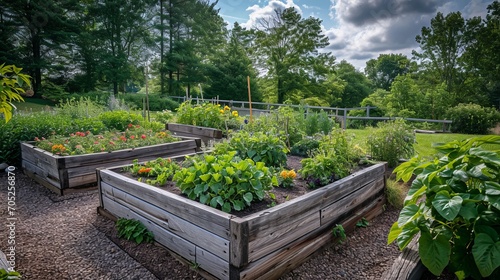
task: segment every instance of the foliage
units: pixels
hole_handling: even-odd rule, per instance
[[[345,82],[345,86],[340,97],[340,101],[331,105],[336,106],[343,108],[347,108],[358,107],[361,101],[369,95],[372,91],[372,86],[370,82],[366,76],[352,65],[343,59],[337,66],[336,71],[339,78]]]
[[[278,181],[280,186],[284,188],[290,188],[294,186],[293,180],[295,179],[297,174],[296,173],[294,170],[290,170],[284,169],[279,173]]]
[[[169,110],[173,111],[177,109],[180,104],[172,99],[167,97],[163,97],[158,94],[149,94],[148,98],[149,102],[149,109],[152,111],[158,111]],[[122,94],[118,96],[118,97],[126,102],[130,106],[139,109],[143,109],[143,103],[146,96],[142,94]]]
[[[335,126],[334,121],[330,119],[328,115],[325,111],[321,110],[320,112],[312,112],[308,113],[304,121],[304,130],[307,136],[311,136],[317,133],[322,133],[326,136]]]
[[[64,87],[56,84],[48,80],[47,80],[42,83],[42,91],[41,89],[42,98],[47,99],[53,102],[59,102],[65,99],[70,94],[66,91],[65,91]]]
[[[352,144],[346,132],[340,129],[334,129],[329,135],[323,136],[320,141],[319,148],[312,152],[311,158],[306,158],[301,161],[303,167],[298,171],[307,181],[310,188],[316,188],[325,185],[348,175],[351,169],[360,156]]]
[[[223,107],[219,104],[205,103],[194,105],[189,101],[182,103],[177,110],[177,123],[207,127],[219,129],[225,131],[229,129],[239,128],[240,124],[240,120],[237,110],[232,111],[228,105]]]
[[[90,118],[97,117],[106,110],[104,101],[99,100],[97,97],[93,98],[89,97],[81,97],[77,99],[75,98],[70,98],[60,102],[57,106],[57,112],[62,115],[67,116],[72,119],[86,118]]]
[[[174,115],[171,111],[165,110],[163,110],[163,111],[155,113],[153,116],[154,120],[161,123],[165,124],[170,122],[174,117]]]
[[[112,130],[115,129],[121,131],[123,131],[128,128],[130,124],[137,125],[141,122],[143,118],[138,114],[125,111],[110,111],[101,113],[98,117],[108,129]]]
[[[139,244],[143,242],[150,243],[154,241],[153,233],[148,230],[140,221],[132,219],[119,218],[116,223],[116,227],[118,231],[118,237],[121,238],[123,237],[127,240],[132,240]]]
[[[489,129],[495,126],[500,120],[500,113],[496,109],[492,108],[482,107],[476,104],[459,104],[458,106],[448,109],[447,114],[448,118],[452,120],[451,129],[452,132],[472,134],[487,134]]]
[[[0,271],[0,280],[17,280],[22,278],[20,273],[15,271],[7,271],[3,268],[1,268]]]
[[[293,155],[302,157],[306,157],[310,156],[311,152],[319,148],[319,140],[313,137],[308,137],[301,140],[293,145],[290,150],[290,154]]]
[[[344,227],[341,225],[337,224],[332,230],[332,233],[335,238],[339,238],[338,243],[341,244],[347,239],[347,238]]]
[[[365,228],[369,225],[369,222],[363,217],[361,220],[356,223],[356,227],[360,227]]]
[[[378,160],[387,161],[389,166],[393,167],[397,166],[400,159],[412,157],[414,154],[414,150],[415,136],[408,125],[402,120],[396,120],[394,121],[390,121],[378,124],[377,128],[371,128],[367,141],[372,158]]]
[[[275,136],[261,132],[256,132],[252,134],[245,131],[240,131],[232,134],[229,140],[225,143],[217,143],[215,146],[215,154],[223,154],[229,151],[235,151],[237,156],[243,159],[251,159],[256,162],[262,162],[269,167],[282,167],[286,165],[287,157],[286,155],[288,150],[284,142]]]
[[[231,153],[220,155],[204,155],[204,157],[197,157],[193,158],[189,157],[192,161],[192,165],[177,172],[175,174],[173,179],[184,194],[186,194],[190,199],[197,200],[203,204],[209,205],[215,208],[219,208],[228,213],[233,210],[240,211],[251,205],[252,202],[262,200],[265,196],[266,192],[278,184],[277,179],[263,162],[255,162],[250,159],[242,159],[235,157],[236,153],[231,151]]]
[[[500,275],[500,226],[500,186],[498,179],[500,172],[500,150],[489,151],[484,148],[484,144],[495,145],[500,144],[500,136],[483,136],[460,141],[454,141],[436,146],[437,151],[444,155],[440,158],[421,163],[416,157],[394,169],[397,180],[401,179],[406,182],[416,175],[406,198],[398,219],[391,228],[388,237],[388,243],[396,242],[402,251],[419,232],[419,254],[423,264],[435,275],[440,275],[445,268],[455,273],[460,280],[470,276],[476,280],[486,276],[497,280]]]
[[[89,131],[83,132],[79,131],[70,134],[70,137],[65,137],[58,135],[53,135],[45,139],[44,137],[40,138],[36,137],[33,139],[36,141],[35,145],[40,148],[58,155],[66,156],[67,155],[77,155],[102,152],[109,152],[117,150],[140,147],[158,144],[167,143],[178,141],[178,138],[174,137],[167,131],[163,131],[155,133],[151,130],[143,128],[138,125],[129,124],[128,128],[122,132],[112,131],[107,131],[102,134],[95,135]]]
[[[373,83],[377,87],[389,91],[391,85],[395,78],[399,75],[404,75],[410,71],[410,61],[405,55],[399,54],[381,54],[375,59],[371,59],[366,62],[365,72],[367,76]]]
[[[0,64],[0,76],[1,80],[0,85],[0,115],[2,113],[6,123],[12,118],[12,101],[24,101],[20,94],[24,92],[23,86],[25,82],[28,87],[31,85],[29,76],[21,73],[22,68],[19,68],[13,65]]]
[[[405,184],[398,182],[397,182],[392,179],[387,179],[386,181],[386,185],[385,192],[388,203],[393,206],[397,209],[402,209],[404,205],[404,200],[408,192],[408,188]]]
[[[146,177],[146,183],[152,185],[164,185],[167,181],[172,179],[173,175],[180,169],[179,163],[178,165],[176,161],[173,161],[169,158],[166,159],[162,158],[158,158],[158,159],[140,164],[138,160],[134,160],[131,166],[124,167],[124,171],[128,171],[135,176],[140,176],[139,181],[143,181],[142,178]],[[153,178],[155,179],[148,179]]]

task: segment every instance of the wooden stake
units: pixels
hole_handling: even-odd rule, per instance
[[[248,75],[247,78],[248,90],[249,102],[250,118],[250,122],[252,122],[252,110],[251,93],[250,82],[250,78]]]

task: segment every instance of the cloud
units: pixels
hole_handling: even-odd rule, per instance
[[[271,17],[275,14],[274,10],[283,10],[287,8],[294,7],[302,16],[302,11],[300,7],[295,4],[293,0],[286,0],[286,3],[277,0],[273,0],[268,2],[266,6],[261,7],[258,5],[254,5],[247,8],[247,10],[250,14],[249,15],[249,19],[247,22],[242,24],[243,27],[248,28],[253,28],[258,26],[259,20],[263,19],[267,19]]]
[[[340,0],[336,1],[332,1],[332,11],[329,15],[333,18],[336,16],[338,20],[357,26],[363,26],[385,20],[404,17],[408,15],[418,15],[435,13],[437,9],[443,1],[435,0],[353,0]]]

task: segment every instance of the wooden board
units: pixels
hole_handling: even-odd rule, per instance
[[[104,169],[99,171],[100,181],[108,184],[118,189],[128,193],[161,208],[182,218],[188,220],[197,225],[225,239],[229,240],[229,226],[231,215],[205,205],[201,204],[180,196],[132,179],[126,177],[110,170]]]
[[[196,263],[201,268],[205,270],[213,275],[219,279],[226,280],[224,279],[229,279],[229,263],[222,261],[221,259],[207,251],[199,247],[196,247]]]
[[[166,129],[172,132],[188,134],[188,136],[191,135],[197,137],[202,137],[220,139],[222,138],[222,131],[218,129],[213,128],[196,126],[183,124],[169,123],[167,124],[166,125]]]
[[[381,279],[394,280],[419,280],[426,269],[421,262],[418,251],[418,240],[420,235],[414,236],[414,238],[396,259],[390,269],[386,270],[383,274]]]
[[[122,191],[112,187],[105,182],[101,182],[101,189],[105,196],[126,207],[134,212],[138,213],[159,225],[166,231],[170,232],[175,235],[211,252],[211,253],[229,263],[229,240],[224,239],[198,226],[176,216],[160,208]]]

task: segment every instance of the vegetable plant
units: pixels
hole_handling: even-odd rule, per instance
[[[118,231],[118,238],[124,238],[128,240],[132,240],[139,244],[143,242],[143,241],[149,243],[154,241],[153,235],[140,221],[132,219],[119,218],[116,223],[116,227]]]
[[[201,203],[217,208],[221,209],[226,212],[239,211],[251,205],[252,202],[264,199],[267,191],[278,185],[277,179],[263,162],[255,162],[250,159],[241,159],[235,156],[236,152],[220,155],[205,155],[202,157],[186,157],[193,164],[176,172],[173,179],[184,194],[186,194],[190,199],[197,200]]]
[[[479,279],[483,277],[500,278],[500,150],[487,150],[482,146],[488,143],[488,148],[495,147],[500,144],[500,136],[485,136],[459,141],[454,141],[436,146],[437,151],[443,155],[441,158],[422,163],[416,157],[394,169],[397,178],[407,182],[416,174],[397,221],[392,225],[388,237],[388,243],[396,242],[402,251],[414,237],[421,233],[418,241],[419,255],[424,265],[435,275],[440,275],[446,267],[460,279],[468,277]]]
[[[136,176],[139,176],[139,181],[143,181],[142,177],[143,178],[147,178],[146,183],[153,185],[163,185],[172,178],[176,171],[180,170],[180,165],[175,161],[173,161],[169,158],[158,158],[158,159],[140,164],[138,160],[134,160],[131,166],[124,167],[124,171],[127,171],[131,173]]]

